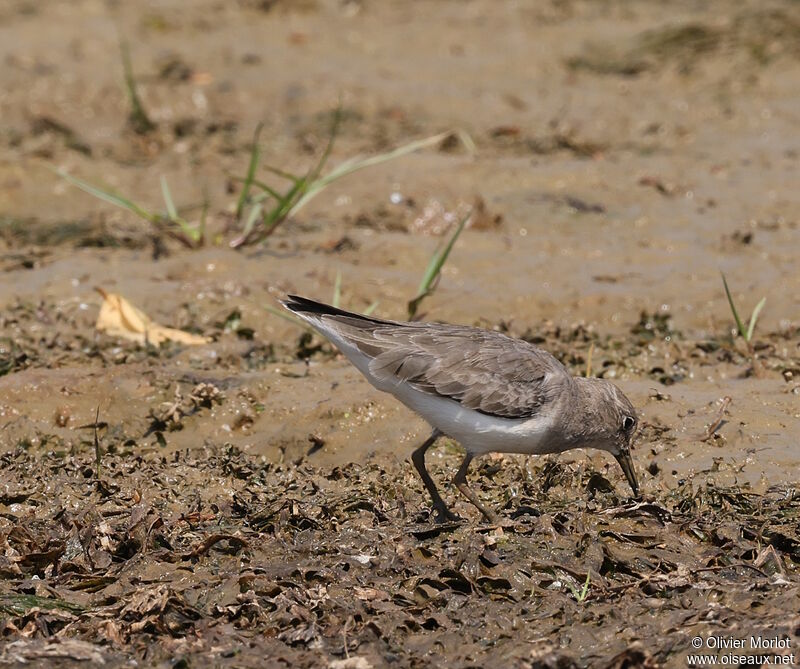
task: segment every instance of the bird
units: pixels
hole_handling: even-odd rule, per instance
[[[474,457],[489,453],[550,454],[577,448],[593,448],[607,451],[617,460],[635,497],[640,495],[631,449],[639,418],[632,404],[619,388],[606,379],[573,377],[562,363],[542,348],[499,332],[457,324],[391,321],[357,314],[301,296],[291,295],[279,302],[335,345],[376,389],[390,394],[428,422],[433,432],[410,456],[432,500],[436,522],[456,522],[462,520],[446,505],[425,465],[425,453],[443,435],[457,441],[466,453],[452,481],[458,490],[491,524],[501,522],[496,512],[484,506],[467,482],[467,472]]]

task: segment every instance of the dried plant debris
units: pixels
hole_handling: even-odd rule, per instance
[[[800,18],[787,8],[775,7],[758,9],[744,8],[721,25],[710,25],[693,21],[671,24],[645,31],[622,43],[593,43],[586,46],[583,52],[568,59],[567,66],[572,69],[586,70],[600,74],[631,76],[673,65],[686,74],[705,58],[719,54],[733,61],[733,55],[746,54],[749,63],[764,65],[780,58],[795,58],[800,52],[800,43],[797,38],[800,28]]]
[[[563,465],[556,461],[527,463],[528,478],[516,467],[487,464],[476,471],[475,482],[510,522],[502,529],[472,521],[444,526],[432,525],[410,463],[383,466],[370,462],[331,469],[269,464],[228,446],[162,455],[104,456],[103,471],[110,485],[101,493],[85,474],[92,458],[20,450],[0,456],[0,467],[9,489],[25,492],[0,498],[0,663],[36,664],[70,660],[91,667],[132,661],[157,666],[183,657],[184,667],[211,659],[213,666],[262,666],[266,663],[313,667],[422,666],[435,654],[446,654],[450,666],[582,667],[667,666],[684,661],[692,636],[769,630],[770,636],[796,635],[797,627],[785,614],[800,605],[800,493],[791,487],[776,487],[763,494],[696,481],[658,490],[642,503],[628,503],[590,465]],[[205,388],[195,388],[196,402],[215,401]]]
[[[107,292],[100,288],[96,288],[103,298],[95,327],[99,331],[103,332],[111,336],[143,344],[157,346],[166,341],[176,342],[187,345],[200,345],[209,343],[209,338],[197,335],[180,330],[163,326],[153,321],[145,314],[120,295]]]
[[[605,335],[584,324],[558,325],[548,322],[526,330],[518,323],[479,321],[474,325],[496,329],[527,340],[550,351],[576,374],[585,373],[590,347],[593,351],[591,367],[593,375],[611,379],[625,375],[649,378],[663,385],[679,383],[707,367],[717,369],[729,365],[745,375],[751,362],[748,352],[737,345],[722,328],[715,339],[692,340],[672,327],[670,312],[662,310],[643,312],[638,322],[631,326],[631,336]],[[108,368],[123,364],[140,363],[164,373],[164,361],[177,354],[185,344],[165,340],[159,347],[141,345],[104,334],[94,334],[93,310],[80,302],[60,303],[46,298],[35,302],[20,300],[8,304],[0,315],[0,376],[28,368],[58,368],[76,364],[86,368]],[[263,340],[264,333],[242,325],[240,313],[233,311],[221,322],[218,315],[197,313],[187,308],[192,328],[212,332],[216,340],[229,333],[252,345],[201,364],[216,370],[262,369],[267,365],[290,358],[328,360],[335,351],[324,340],[304,332],[298,341],[268,342]],[[787,392],[796,392],[796,379],[800,377],[800,351],[795,344],[800,338],[800,329],[796,325],[771,333],[760,333],[757,348],[759,363],[767,373],[781,373],[790,385]],[[204,342],[209,338],[186,333],[193,341]],[[145,335],[139,332],[136,337],[144,339]]]
[[[199,383],[193,388],[187,397],[182,394],[179,386],[175,387],[174,400],[162,403],[157,409],[151,410],[150,414],[151,424],[146,434],[179,430],[183,428],[183,418],[197,413],[203,408],[211,408],[216,404],[222,404],[225,398],[223,393],[214,385],[207,383]]]

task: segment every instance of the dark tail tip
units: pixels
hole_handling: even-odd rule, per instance
[[[285,300],[280,300],[283,305],[288,309],[296,313],[315,314],[323,315],[324,314],[332,314],[341,313],[338,309],[323,303],[299,296],[289,294]]]
[[[305,315],[334,316],[353,318],[374,323],[382,323],[383,321],[340,309],[327,304],[315,301],[304,297],[289,294],[285,300],[280,300],[284,307],[293,312]]]

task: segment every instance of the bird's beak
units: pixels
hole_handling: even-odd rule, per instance
[[[632,458],[629,450],[626,449],[615,456],[620,466],[623,471],[635,497],[639,497],[639,488],[636,477]]]

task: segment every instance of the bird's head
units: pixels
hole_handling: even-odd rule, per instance
[[[617,460],[635,496],[639,496],[639,488],[631,454],[631,447],[638,423],[636,411],[631,403],[621,390],[607,380],[595,378],[584,379],[578,378],[586,404],[587,414],[584,418],[587,422],[586,429],[587,445],[607,451]]]

